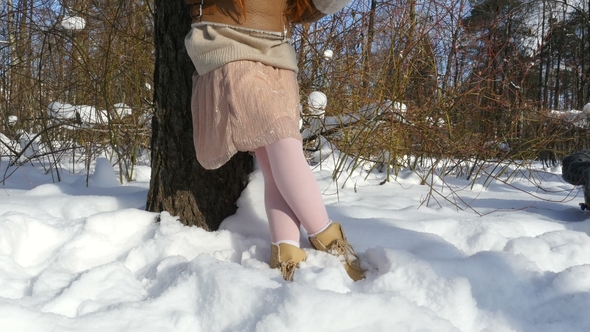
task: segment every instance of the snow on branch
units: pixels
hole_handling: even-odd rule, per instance
[[[71,121],[91,127],[98,124],[104,124],[109,122],[108,112],[105,110],[99,110],[93,106],[83,105],[73,105],[65,103],[53,102],[48,107],[48,113],[51,118],[63,121]],[[118,103],[114,105],[115,114],[118,118],[122,118],[126,116],[131,115],[132,111],[130,107],[123,103]]]

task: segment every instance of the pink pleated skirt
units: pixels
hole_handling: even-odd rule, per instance
[[[299,125],[300,114],[299,107],[299,92],[295,72],[266,65],[259,62],[247,61],[235,61],[201,76],[194,74],[192,100],[193,137],[198,161],[205,169],[216,169],[223,165],[238,151],[251,151],[285,138],[296,138],[301,140]]]

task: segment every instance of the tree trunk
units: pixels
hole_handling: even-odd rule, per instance
[[[152,122],[151,161],[152,173],[146,208],[155,212],[166,211],[179,217],[183,224],[201,227],[207,230],[216,230],[223,219],[236,212],[236,202],[248,181],[248,176],[253,167],[252,157],[246,153],[239,153],[220,169],[213,171],[206,170],[197,163],[192,137],[192,126],[190,106],[193,66],[184,47],[184,38],[190,27],[190,19],[187,6],[183,0],[156,0],[155,29],[155,44],[156,54],[154,80],[155,90],[154,94],[155,110]]]
[[[361,85],[365,90],[369,89],[369,80],[371,67],[372,49],[372,45],[374,40],[375,26],[375,20],[377,0],[371,0],[371,5],[369,15],[369,19],[367,31],[367,41],[365,46],[363,50],[363,57],[362,61],[363,65],[362,75],[363,79]],[[366,97],[368,95],[367,91],[363,91]]]

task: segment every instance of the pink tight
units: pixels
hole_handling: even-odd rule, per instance
[[[270,229],[271,239],[273,243],[284,241],[292,241],[299,243],[300,233],[299,229],[301,224],[309,234],[322,230],[329,222],[329,218],[320,193],[319,187],[305,159],[300,141],[294,138],[286,138],[266,146],[259,148],[254,151],[263,174],[265,186],[265,206]]]

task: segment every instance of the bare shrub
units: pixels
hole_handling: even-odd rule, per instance
[[[10,139],[18,141],[25,135],[38,133],[43,149],[34,154],[15,153],[14,165],[28,161],[38,161],[59,178],[60,160],[83,160],[88,172],[91,161],[98,155],[105,155],[120,168],[121,181],[132,179],[138,153],[147,150],[150,134],[148,123],[152,113],[152,80],[154,59],[152,1],[118,1],[14,0],[2,4],[0,10],[1,43],[0,67],[4,68],[0,80],[3,133]],[[50,109],[56,102],[73,107],[70,109]],[[53,156],[50,162],[40,157],[49,154]],[[9,117],[19,119],[9,125]]]

